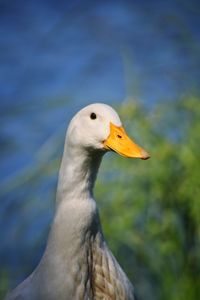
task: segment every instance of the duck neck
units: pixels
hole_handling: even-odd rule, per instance
[[[93,189],[96,177],[101,160],[103,155],[102,151],[93,151],[86,149],[80,149],[76,147],[68,147],[66,144],[65,147],[60,169],[58,183],[57,195],[56,199],[58,204],[61,201],[76,198],[74,199],[82,200],[93,197]]]
[[[102,153],[92,152],[66,145],[64,152],[59,175],[57,194],[57,205],[53,223],[51,227],[46,249],[42,259],[34,275],[34,280],[48,290],[49,282],[46,278],[50,278],[52,287],[55,286],[55,290],[62,291],[59,295],[64,294],[75,295],[77,288],[72,284],[81,273],[85,285],[85,278],[89,278],[85,265],[89,267],[88,262],[91,257],[91,242],[94,237],[98,235],[100,242],[102,236],[99,218],[92,192],[98,170],[102,157]],[[51,299],[61,299],[56,294],[56,297],[52,296]],[[68,274],[67,278],[62,274]],[[71,297],[77,299],[80,297]]]

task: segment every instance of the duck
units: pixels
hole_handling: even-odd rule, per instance
[[[38,265],[30,275],[12,291],[7,294],[5,300],[101,300],[132,300],[136,299],[133,286],[110,250],[104,238],[98,210],[93,191],[98,170],[104,154],[111,151],[128,158],[139,158],[145,160],[151,156],[131,139],[127,134],[116,111],[111,106],[101,103],[94,103],[83,108],[74,116],[69,124],[66,134],[63,154],[58,179],[55,211],[44,253]]]

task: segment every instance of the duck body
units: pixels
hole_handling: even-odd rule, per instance
[[[40,263],[34,272],[9,295],[7,299],[14,299],[23,300],[27,299],[34,300],[53,300],[57,299],[64,300],[72,299],[76,300],[80,299],[84,300],[101,299],[134,299],[133,294],[133,289],[131,284],[108,248],[101,232],[100,226],[97,220],[98,214],[92,203],[90,207],[83,205],[82,210],[88,218],[86,223],[84,233],[81,225],[77,219],[77,225],[71,232],[71,237],[69,237],[69,231],[67,231],[67,240],[64,232],[59,236],[57,240],[49,240],[48,246]],[[55,219],[55,223],[57,218],[63,218],[62,214],[64,210],[70,208],[65,206],[62,213],[57,212]],[[58,242],[63,251],[57,250]],[[54,235],[54,224],[51,231]],[[74,206],[70,205],[73,212],[74,212]]]
[[[5,300],[98,300],[102,299],[107,300],[130,300],[134,299],[134,294],[132,285],[112,254],[108,248],[103,236],[97,207],[93,194],[93,188],[100,163],[105,151],[105,145],[103,145],[110,133],[110,122],[114,123],[117,128],[121,125],[118,115],[109,106],[102,104],[93,104],[80,111],[72,120],[69,126],[66,137],[63,157],[59,174],[56,202],[56,209],[45,252],[39,264],[30,276],[26,279],[10,293],[6,296]],[[94,112],[99,119],[102,118],[99,122],[104,125],[95,125],[90,114]],[[105,128],[96,132],[98,127]],[[101,114],[97,114],[100,109]]]

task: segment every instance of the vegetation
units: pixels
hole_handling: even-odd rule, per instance
[[[102,180],[97,183],[96,193],[100,207],[105,235],[110,246],[128,274],[135,286],[140,299],[184,300],[200,299],[200,253],[199,249],[200,235],[200,163],[199,158],[200,128],[199,118],[200,112],[200,103],[198,98],[188,97],[179,101],[157,106],[155,110],[148,112],[138,105],[131,102],[123,104],[120,110],[121,119],[126,120],[127,131],[133,135],[138,143],[150,152],[152,158],[147,161],[124,159],[115,155],[110,156],[104,163],[101,172]]]

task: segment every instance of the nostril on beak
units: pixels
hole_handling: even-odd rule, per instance
[[[121,139],[122,137],[122,136],[118,134],[117,137]]]

